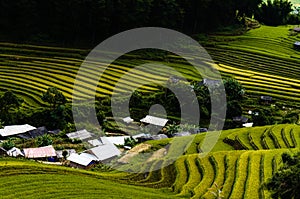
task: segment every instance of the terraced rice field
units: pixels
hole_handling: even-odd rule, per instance
[[[299,92],[300,84],[299,80],[300,70],[300,52],[293,49],[293,43],[299,40],[300,37],[296,35],[289,35],[289,29],[293,29],[293,26],[275,27],[262,26],[261,28],[249,31],[249,32],[242,36],[220,36],[212,37],[215,41],[215,47],[206,47],[209,53],[217,64],[219,69],[224,76],[234,76],[246,89],[247,94],[258,95],[267,95],[275,97],[276,100],[288,101],[299,104]]]
[[[246,93],[254,96],[263,95],[269,95],[282,102],[288,102],[300,105],[300,82],[298,78],[300,74],[299,70],[300,62],[300,53],[293,49],[292,44],[299,39],[298,36],[289,36],[289,29],[293,26],[271,28],[263,25],[261,28],[250,31],[242,36],[211,36],[215,46],[206,48],[216,63],[215,67],[219,69],[224,77],[228,76],[232,76],[242,83],[246,89]],[[43,104],[40,98],[42,92],[50,86],[56,86],[65,94],[68,99],[72,99],[73,85],[78,70],[89,50],[71,49],[26,45],[21,45],[6,43],[0,43],[0,92],[9,89],[22,96],[25,100],[25,106],[39,106]],[[129,58],[118,60],[107,69],[101,78],[95,95],[108,95],[114,92],[127,92],[131,86],[141,86],[144,80],[151,80],[155,79],[158,83],[166,80],[170,77],[168,69],[159,67],[147,67],[137,70],[120,81],[118,90],[114,90],[115,85],[123,75],[136,66],[150,62],[147,60],[142,60],[137,56],[131,55],[129,60]],[[96,85],[99,79],[94,67],[103,67],[103,64],[90,62],[79,81],[81,85],[80,92],[75,95],[76,98],[83,99],[88,95],[94,94],[91,85]],[[195,70],[184,61],[175,56],[167,56],[168,61],[156,61],[155,64],[164,64],[174,68],[184,75],[187,79],[194,80],[200,80]],[[146,85],[141,88],[147,91],[156,89],[156,85]],[[192,55],[191,60],[196,59]]]
[[[220,187],[222,186],[222,192],[225,198],[270,198],[270,194],[267,190],[263,189],[263,184],[282,164],[281,153],[292,153],[299,151],[300,133],[300,127],[297,125],[275,125],[273,126],[246,128],[223,131],[218,142],[216,147],[206,156],[202,158],[199,155],[199,150],[203,139],[203,135],[197,135],[187,151],[185,155],[181,156],[174,164],[162,170],[148,172],[148,168],[154,165],[163,164],[159,159],[140,167],[141,169],[140,174],[134,174],[132,178],[125,178],[133,183],[145,186],[156,187],[171,187],[172,191],[176,193],[178,197],[201,198],[214,198],[209,189],[216,184]],[[176,178],[169,177],[174,174],[174,168],[176,171]],[[172,149],[169,149],[168,153],[172,153]],[[224,146],[229,144],[232,148]]]
[[[45,165],[31,161],[0,158],[0,192],[2,198],[14,198],[18,197],[37,198],[65,198],[69,197],[76,198],[95,198],[105,194],[109,198],[155,198],[199,198],[212,199],[216,197],[208,190],[216,185],[222,188],[223,198],[244,198],[248,199],[257,198],[270,198],[270,193],[262,186],[282,164],[281,153],[294,153],[299,151],[300,133],[300,127],[296,125],[275,125],[273,126],[259,127],[229,130],[223,131],[215,148],[206,157],[200,157],[199,152],[204,134],[197,135],[190,147],[184,155],[177,157],[173,163],[169,164],[173,159],[178,147],[169,147],[167,155],[163,158],[158,158],[151,161],[141,162],[135,166],[139,169],[139,173],[127,173],[118,171],[102,172],[86,171],[56,166]],[[165,140],[148,142],[158,145]],[[246,147],[242,150],[234,150],[236,146]],[[226,144],[223,139],[227,139]]]
[[[99,174],[91,172],[87,172],[78,170],[52,166],[48,166],[41,164],[28,161],[18,161],[11,159],[0,159],[0,174],[1,178],[0,187],[1,198],[99,198],[99,196],[106,198],[174,198],[174,194],[166,190],[157,190],[153,191],[153,189],[127,185],[118,183],[108,174]]]

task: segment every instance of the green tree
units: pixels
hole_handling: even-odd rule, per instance
[[[7,150],[9,150],[14,147],[15,147],[15,143],[14,142],[10,137],[7,141],[3,142],[2,147]]]
[[[65,160],[67,159],[68,151],[64,150],[62,153],[63,156]]]
[[[45,146],[52,145],[53,141],[50,135],[46,134],[45,135],[38,137],[37,142],[38,146],[40,147]]]
[[[168,137],[172,137],[174,134],[179,132],[180,128],[180,126],[174,123],[172,124],[170,124],[166,126],[166,133]]]
[[[236,101],[240,101],[242,100],[245,93],[245,91],[242,85],[236,80],[232,78],[228,78],[224,80],[223,79],[223,83],[226,91],[227,101],[236,100]]]
[[[55,87],[49,87],[46,92],[43,92],[41,99],[45,102],[46,102],[54,109],[58,107],[60,105],[64,105],[67,101],[66,97],[64,96],[62,92],[61,92]]]
[[[300,199],[300,153],[296,154],[297,155],[292,156],[289,154],[286,153],[282,154],[282,161],[283,159],[284,166],[277,171],[272,177],[273,178],[269,179],[265,185],[266,189],[270,190],[273,198],[277,198],[286,199],[286,198],[293,199]]]
[[[133,147],[137,144],[137,142],[131,135],[129,138],[125,138],[124,141],[124,146],[128,146]]]
[[[261,5],[258,15],[258,20],[263,23],[267,25],[271,25],[274,26],[286,24],[288,22],[288,18],[290,15],[291,11],[293,11],[291,2],[287,0],[273,0],[273,2],[270,0],[266,1],[268,2],[263,2]]]
[[[9,112],[14,109],[18,109],[22,104],[23,103],[23,99],[20,98],[11,91],[7,91],[1,96],[0,97],[0,116],[1,118],[6,124],[13,123],[13,115],[15,115]]]

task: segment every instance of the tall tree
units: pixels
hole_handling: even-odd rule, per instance
[[[62,92],[58,91],[59,90],[55,87],[49,87],[46,92],[43,93],[41,99],[45,102],[49,103],[50,106],[54,109],[58,107],[60,105],[64,105],[67,101],[66,97],[64,96]]]

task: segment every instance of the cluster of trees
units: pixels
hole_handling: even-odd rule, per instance
[[[272,194],[272,198],[287,198],[300,199],[300,153],[297,154],[292,156],[290,154],[284,153],[282,156],[282,158],[284,165],[276,172],[275,173],[271,179],[269,179],[265,186]]]
[[[293,11],[293,6],[291,2],[286,0],[268,0],[267,2],[263,2],[259,10],[257,17],[258,20],[266,24],[267,25],[275,26],[289,23],[294,24],[299,24],[300,20],[299,15],[296,13],[292,14],[291,12]]]
[[[0,38],[3,40],[10,40],[30,42],[44,42],[53,43],[61,45],[93,45],[118,32],[133,28],[148,26],[157,26],[175,29],[189,34],[203,32],[234,24],[239,24],[244,17],[251,17],[256,14],[263,0],[229,0],[225,1],[221,0],[123,0],[66,0],[62,1],[58,0],[45,1],[39,0],[20,0],[16,1],[4,0],[0,0],[0,21],[1,31]]]
[[[7,125],[18,124],[29,123],[35,126],[45,126],[50,129],[58,129],[56,128],[64,129],[64,128],[68,122],[72,122],[72,117],[71,108],[70,104],[68,104],[66,99],[61,92],[56,89],[58,88],[49,87],[46,92],[42,93],[41,98],[44,102],[48,103],[49,106],[44,107],[34,108],[20,109],[21,105],[22,107],[23,100],[11,91],[7,91],[2,95],[0,97],[0,126]]]

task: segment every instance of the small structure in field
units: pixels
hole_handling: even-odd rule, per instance
[[[97,157],[94,156],[90,154],[86,153],[81,153],[80,155],[76,153],[72,153],[67,159],[69,162],[70,160],[70,166],[75,168],[88,169],[94,166],[97,162]]]
[[[99,162],[108,162],[121,154],[120,150],[112,143],[108,141],[109,140],[105,137],[101,137],[99,140],[95,140],[89,141],[89,143],[93,143],[96,147],[86,150],[85,153],[88,153],[95,156]]]
[[[261,96],[260,99],[260,103],[267,104],[269,104],[273,102],[273,98],[270,96]]]
[[[247,117],[241,116],[236,116],[238,117],[233,117],[233,121],[236,122],[244,124],[248,122],[249,119]]]
[[[37,148],[27,148],[23,149],[25,157],[27,158],[38,159],[47,159],[57,157],[56,152],[52,145],[48,145],[50,146],[46,146]]]
[[[131,117],[126,117],[122,119],[124,123],[130,124],[131,123],[134,121]]]
[[[242,125],[244,126],[242,127],[250,128],[248,127],[253,127],[253,124],[255,123],[246,123]]]
[[[15,136],[21,134],[31,131],[36,129],[37,128],[30,125],[26,124],[24,125],[16,125],[6,126],[2,129],[0,129],[0,135],[3,137]]]
[[[300,27],[295,27],[293,30],[298,33],[300,33]]]
[[[294,43],[294,47],[296,50],[300,50],[300,42],[298,41]]]
[[[151,124],[157,126],[163,127],[167,124],[168,120],[168,119],[161,118],[153,116],[147,115],[146,117],[140,120],[142,123]]]
[[[85,129],[79,131],[66,134],[68,138],[73,139],[77,139],[82,140],[82,141],[92,137],[93,135],[93,134],[89,132]]]
[[[7,155],[13,157],[17,157],[24,156],[24,155],[19,148],[13,147],[13,148],[7,151]]]

